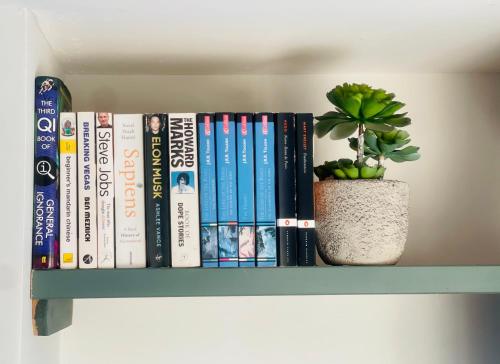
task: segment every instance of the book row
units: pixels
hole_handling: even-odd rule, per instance
[[[34,206],[32,264],[34,269],[178,267],[234,267],[315,265],[312,146],[313,114],[273,113],[197,113],[115,114],[104,112],[71,112],[71,96],[62,82],[56,78],[37,77],[35,83],[35,123]]]

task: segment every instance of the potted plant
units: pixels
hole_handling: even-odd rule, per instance
[[[350,147],[356,151],[356,160],[340,159],[326,162],[314,168],[315,173],[319,179],[315,184],[315,203],[318,253],[327,264],[372,265],[396,264],[403,252],[407,237],[408,223],[409,188],[407,183],[383,179],[386,168],[385,163],[387,159],[397,162],[413,161],[419,159],[418,147],[408,145],[410,141],[409,133],[401,129],[411,124],[411,120],[406,113],[397,113],[406,105],[394,99],[395,95],[382,89],[376,89],[364,84],[353,84],[343,83],[326,94],[327,98],[335,107],[335,111],[330,111],[316,118],[315,132],[319,138],[329,135],[333,139],[348,139]],[[356,132],[358,137],[348,138]]]

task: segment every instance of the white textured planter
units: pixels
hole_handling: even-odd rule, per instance
[[[317,245],[320,256],[327,264],[344,265],[389,265],[396,264],[403,253],[408,231],[409,185],[403,182],[387,180],[327,180],[315,183],[315,198]]]

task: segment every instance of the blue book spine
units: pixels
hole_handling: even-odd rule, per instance
[[[257,266],[277,266],[276,220],[275,181],[275,128],[274,115],[271,113],[260,113],[255,115],[255,174],[256,228],[256,244]]]
[[[34,117],[35,126],[34,157],[34,183],[32,261],[32,269],[51,269],[59,267],[59,159],[58,151],[59,135],[59,112],[71,111],[71,96],[62,81],[54,77],[41,76],[35,78],[35,94]]]
[[[253,114],[249,113],[244,113],[236,115],[237,153],[237,160],[238,200],[238,229],[239,251],[239,267],[254,267],[256,263],[255,234],[255,189],[254,182],[255,178],[254,173],[254,141]]]
[[[200,233],[201,251],[202,267],[218,267],[218,237],[217,214],[217,197],[215,147],[215,135],[214,116],[211,114],[198,114],[197,117],[199,145],[198,146],[200,202]]]
[[[218,237],[219,239],[219,267],[238,267],[238,240],[237,181],[236,140],[235,119],[233,113],[216,113],[216,144],[217,176]]]

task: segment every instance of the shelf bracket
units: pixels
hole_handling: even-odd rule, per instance
[[[35,336],[48,336],[65,328],[70,326],[72,323],[73,303],[73,299],[32,299],[32,318],[33,332]]]

